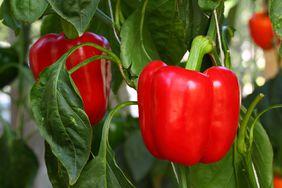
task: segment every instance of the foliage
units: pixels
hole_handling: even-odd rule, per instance
[[[157,160],[150,155],[143,144],[138,125],[138,120],[131,117],[117,116],[113,117],[120,109],[136,103],[132,102],[121,103],[110,111],[104,121],[92,128],[83,107],[81,98],[65,64],[67,58],[78,46],[65,54],[56,62],[43,71],[31,90],[30,99],[33,115],[40,133],[45,141],[45,157],[48,175],[53,187],[126,187],[182,187],[179,183],[186,179],[186,187],[252,187],[257,183],[259,187],[272,188],[272,161],[273,155],[270,142],[274,145],[274,155],[282,151],[279,141],[277,124],[271,124],[272,120],[279,121],[278,110],[267,114],[261,119],[266,131],[270,134],[270,141],[260,123],[256,121],[254,131],[251,126],[256,117],[253,113],[249,119],[243,138],[238,134],[233,146],[223,160],[210,165],[200,164],[190,167],[172,165],[166,161]],[[230,61],[228,45],[234,32],[230,26],[228,31],[232,31],[230,36],[226,36],[223,29],[224,18],[223,14],[224,0],[193,1],[189,0],[145,0],[141,1],[115,0],[100,0],[67,1],[43,0],[36,1],[30,0],[4,0],[1,5],[0,18],[4,24],[15,31],[18,43],[8,49],[0,49],[0,88],[10,83],[17,75],[20,84],[24,74],[18,72],[20,66],[26,67],[27,47],[30,43],[29,28],[35,21],[42,20],[40,34],[65,32],[67,37],[71,38],[86,31],[94,32],[104,36],[110,41],[113,53],[117,56],[114,60],[119,62],[113,62],[112,74],[113,78],[112,91],[117,94],[124,78],[134,82],[135,90],[138,78],[145,65],[152,60],[160,59],[171,65],[182,65],[180,62],[187,50],[190,50],[193,39],[199,35],[208,35],[216,46],[211,58],[207,56],[205,62],[215,62],[224,61],[225,66],[229,66]],[[23,139],[22,135],[17,135],[5,125],[3,136],[0,139],[0,162],[5,161],[5,165],[0,167],[0,187],[31,187],[38,167],[36,158]],[[270,0],[270,15],[277,33],[282,38],[281,21],[281,9],[282,3],[278,0]],[[277,92],[269,89],[279,81],[270,81],[261,91],[266,92],[267,100],[258,107],[260,111],[273,104],[281,103]],[[6,71],[14,67],[18,67],[9,74],[2,75],[4,69],[2,65],[2,60],[7,60],[8,67]],[[244,143],[251,143],[243,153],[239,143],[242,139]],[[242,107],[241,120],[248,115],[247,111]],[[116,125],[123,128],[115,132],[109,128]],[[280,159],[275,158],[276,163]],[[249,167],[253,165],[254,169]]]
[[[274,155],[274,169],[275,173],[280,174],[282,174],[282,162],[281,164],[282,158],[282,153],[281,155],[282,147],[282,143],[281,139],[282,131],[281,127],[282,121],[282,113],[281,109],[275,109],[270,112],[266,113],[261,119],[262,124],[264,127],[269,136],[271,143],[273,147]],[[269,106],[276,104],[281,104],[282,102],[281,94],[282,88],[281,89],[282,76],[282,72],[280,71],[276,76],[276,77],[268,81],[261,87],[257,87],[254,92],[245,99],[244,102],[246,105],[250,104],[250,103],[258,93],[264,93],[266,97],[265,98],[258,106],[258,110],[261,111]]]
[[[4,131],[0,139],[0,159],[1,163],[0,174],[1,174],[0,179],[0,183],[1,187],[8,187],[13,188],[22,187],[27,188],[32,187],[39,165],[36,157],[32,150],[26,145],[25,141],[20,138],[11,130],[10,125],[6,124],[4,127]]]

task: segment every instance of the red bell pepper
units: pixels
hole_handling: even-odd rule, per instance
[[[249,24],[250,34],[252,38],[256,45],[257,45],[263,49],[269,49],[273,48],[273,40],[275,36],[275,34],[273,30],[271,21],[269,17],[266,12],[257,12],[256,14],[255,12],[249,21]],[[279,40],[276,41],[279,42]]]
[[[102,60],[98,60],[83,67],[74,72],[71,76],[82,98],[85,110],[89,118],[92,125],[95,124],[101,120],[105,114],[108,102],[108,98],[110,91],[111,73],[110,66],[110,62],[103,59]],[[64,34],[48,34],[41,38],[31,47],[29,55],[30,65],[32,71],[35,79],[39,79],[39,74],[47,67],[55,62],[72,47],[86,42],[91,42],[99,45],[103,47],[110,48],[107,39],[94,33],[86,32],[80,37],[73,39],[66,39]],[[69,70],[84,60],[96,55],[101,55],[102,52],[90,46],[85,46],[78,49],[78,50],[68,57],[66,64],[67,69]]]
[[[222,67],[211,67],[203,73],[174,66],[168,66],[161,61],[153,61],[146,66],[139,77],[138,86],[138,100],[140,124],[141,131],[145,144],[150,152],[158,159],[163,159],[186,165],[192,165],[199,162],[210,163],[217,161],[223,158],[230,148],[235,138],[238,126],[240,103],[240,93],[238,81],[236,75],[229,69]]]
[[[282,178],[278,176],[274,176],[274,188],[282,188]]]

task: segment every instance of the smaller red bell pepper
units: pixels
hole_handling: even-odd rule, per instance
[[[139,77],[138,86],[138,102],[140,121],[140,128],[145,144],[150,152],[158,159],[163,159],[186,165],[192,165],[199,162],[208,163],[216,162],[224,157],[229,150],[235,138],[238,126],[240,106],[240,91],[237,76],[230,70],[223,67],[211,67],[203,73],[174,66],[168,66],[161,61],[153,61],[146,66]],[[211,48],[207,51],[201,49],[197,49],[193,46],[189,57],[197,59],[191,63],[196,67],[200,68],[195,62],[201,62],[204,53],[210,52]],[[203,45],[208,40],[199,40]],[[199,52],[203,54],[197,55],[194,54]],[[187,63],[191,62],[191,58]]]
[[[89,118],[92,125],[98,123],[103,117],[106,111],[108,102],[108,98],[110,91],[111,75],[110,62],[103,59],[102,60],[98,60],[83,67],[71,74],[71,76],[82,98],[85,110]],[[107,38],[88,32],[79,37],[74,39],[66,39],[63,33],[61,34],[49,34],[42,37],[31,47],[29,55],[30,65],[32,71],[35,79],[38,79],[39,75],[45,68],[54,63],[65,53],[74,46],[87,42],[91,42],[99,45],[103,47],[110,48]],[[102,54],[102,52],[90,46],[85,46],[80,48],[68,57],[66,64],[67,69],[69,70],[83,61],[93,56]]]
[[[282,178],[277,176],[274,176],[274,188],[282,188]]]
[[[274,44],[273,46],[274,38],[276,37],[272,27],[272,24],[270,19],[266,12],[257,12],[256,14],[255,12],[249,21],[249,26],[250,34],[252,38],[256,45],[257,45],[263,49],[265,49],[265,50],[273,48]],[[279,42],[279,40],[276,41]]]

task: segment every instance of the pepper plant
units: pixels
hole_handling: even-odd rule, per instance
[[[282,105],[276,104],[256,113],[255,109],[264,96],[260,93],[245,107],[239,103],[241,99],[238,79],[233,71],[229,43],[235,33],[224,14],[225,1],[221,0],[167,0],[163,1],[159,0],[88,0],[80,1],[67,0],[63,1],[49,0],[4,0],[1,5],[0,16],[4,24],[14,30],[18,37],[18,43],[7,49],[0,50],[0,57],[10,58],[9,62],[19,61],[20,65],[11,63],[0,67],[0,76],[11,68],[15,68],[12,78],[16,74],[23,77],[28,64],[36,80],[30,92],[30,107],[38,129],[45,142],[45,160],[49,178],[53,187],[97,188],[106,187],[114,188],[139,187],[178,187],[182,188],[197,187],[220,187],[269,188],[273,187],[273,152],[268,136],[258,120],[264,113]],[[36,159],[31,158],[23,164],[34,167],[27,169],[6,171],[9,165],[0,168],[1,177],[0,186],[9,187],[31,187],[37,167]],[[20,164],[18,158],[12,154],[19,146],[24,156],[33,155],[25,144],[17,144],[18,139],[22,141],[21,133],[19,139],[7,126],[0,140],[0,151],[6,154],[0,156],[0,163],[7,159],[10,164]],[[139,105],[139,119],[128,117],[121,124],[129,124],[122,131],[127,138],[122,147],[125,151],[122,159],[118,148],[112,142],[111,126],[117,124],[118,114],[120,110],[131,105]],[[138,101],[123,101],[111,109],[107,108],[110,89],[116,94],[123,82],[138,92]],[[281,14],[282,3],[278,0],[271,0],[270,5],[270,16],[278,36],[282,37],[281,22]],[[37,42],[31,42],[29,35],[31,23],[41,20],[40,36]],[[25,179],[17,183],[10,179],[14,171],[26,175]],[[182,60],[186,51],[190,53],[186,64]],[[15,58],[10,55],[14,49],[19,57]],[[25,87],[22,82],[19,88]],[[122,161],[125,157],[127,164]]]

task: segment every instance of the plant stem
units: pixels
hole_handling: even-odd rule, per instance
[[[118,105],[113,109],[111,110],[107,116],[103,126],[101,142],[100,143],[100,147],[98,155],[104,157],[102,158],[106,158],[107,149],[108,139],[109,132],[110,126],[112,119],[117,112],[123,108],[132,105],[137,105],[137,102],[135,101],[128,101],[123,103],[122,103]]]
[[[253,134],[255,126],[260,117],[270,110],[280,108],[282,108],[282,104],[276,104],[278,105],[273,105],[264,110],[257,115],[252,124],[250,129],[249,144],[250,148],[252,146],[253,138]]]
[[[185,68],[189,70],[194,70],[199,71],[201,67],[202,61],[205,54],[211,53],[214,47],[214,44],[212,40],[211,40],[207,37],[201,36],[197,36],[193,41],[188,60]]]
[[[234,32],[231,28],[227,27],[224,27],[222,31],[222,41],[223,49],[225,53],[224,66],[230,69],[232,68],[231,60],[230,51],[228,47],[227,35],[228,36],[229,34],[231,38],[232,36],[233,38]]]
[[[208,36],[211,40],[216,41],[217,39],[217,14],[212,14],[211,17],[209,28],[207,34],[207,38]],[[221,65],[221,61],[220,59],[216,48],[214,48],[212,52],[210,54],[211,57],[214,65],[216,66],[220,66]],[[217,9],[220,13],[222,12],[224,7],[223,2]]]
[[[78,70],[80,68],[89,64],[90,63],[95,61],[99,59],[105,59],[113,61],[113,58],[109,57],[111,56],[103,55],[96,55],[98,56],[93,56],[87,59],[80,63],[75,66],[70,70],[68,72],[71,74]]]
[[[17,125],[20,137],[23,138],[24,130],[24,115],[25,111],[23,108],[24,101],[25,95],[24,97],[25,86],[24,81],[25,77],[21,70],[20,72],[19,70],[18,81],[18,89],[17,87],[18,93],[18,99],[17,106],[18,104],[17,117]],[[20,56],[19,61],[20,66],[24,66],[26,57],[27,55],[29,43],[30,25],[27,25],[23,23],[21,23],[22,27],[21,34],[20,32],[19,39],[20,43],[19,44],[19,52]]]
[[[216,40],[216,27],[215,14],[212,14],[212,16],[210,22],[209,28],[207,34],[207,36],[214,40]]]
[[[251,116],[255,108],[259,102],[263,99],[264,95],[260,93],[253,101],[249,107],[242,121],[242,123],[239,129],[238,142],[238,149],[239,153],[244,154],[247,152],[247,147],[245,141],[246,136],[247,132],[247,127]]]
[[[121,26],[121,23],[119,17],[120,19],[120,10],[121,12],[120,7],[120,0],[117,0],[116,4],[115,13],[115,21],[114,19],[116,28],[120,33]]]
[[[255,175],[253,169],[251,155],[251,153],[247,155],[248,156],[243,157],[243,162],[247,172],[248,178],[250,180],[251,186],[253,188],[258,188],[258,186]]]
[[[209,54],[212,60],[213,64],[213,65],[217,66],[221,66],[220,58],[219,57],[217,52],[215,48],[214,48],[210,54]]]
[[[216,8],[213,12],[214,16],[215,16],[216,28],[219,47],[220,52],[221,62],[224,62],[225,58],[225,57],[222,46],[222,43],[221,36],[222,38],[221,33],[221,28],[219,24],[217,12]]]
[[[123,69],[123,66],[121,60],[111,51],[97,44],[89,42],[87,42],[76,46],[75,46],[69,50],[66,54],[68,56],[69,56],[73,53],[79,48],[83,46],[90,46],[95,48],[107,54],[108,55],[104,56],[105,58],[110,60],[114,62],[118,65],[120,71],[123,78],[127,84],[129,86],[135,89],[136,89],[136,87],[134,83],[134,81],[130,80],[126,75]],[[84,62],[83,65],[79,67],[79,68],[89,63],[87,62]],[[75,72],[74,71],[73,69],[71,73]],[[89,60],[85,60],[88,61],[90,61]],[[90,63],[91,61],[89,62]]]
[[[179,185],[180,181],[179,183],[179,178],[177,173],[176,168],[173,162],[171,162],[171,164],[173,171],[174,174],[177,182]]]
[[[110,15],[112,22],[112,26],[114,33],[115,36],[119,44],[121,44],[121,42],[116,30],[115,25],[114,17],[113,12],[111,1],[112,0],[108,0],[108,4],[110,13]]]
[[[180,165],[179,164],[180,177],[180,181],[179,179],[180,183],[179,181],[180,188],[188,188],[188,184],[187,171],[186,166]]]

